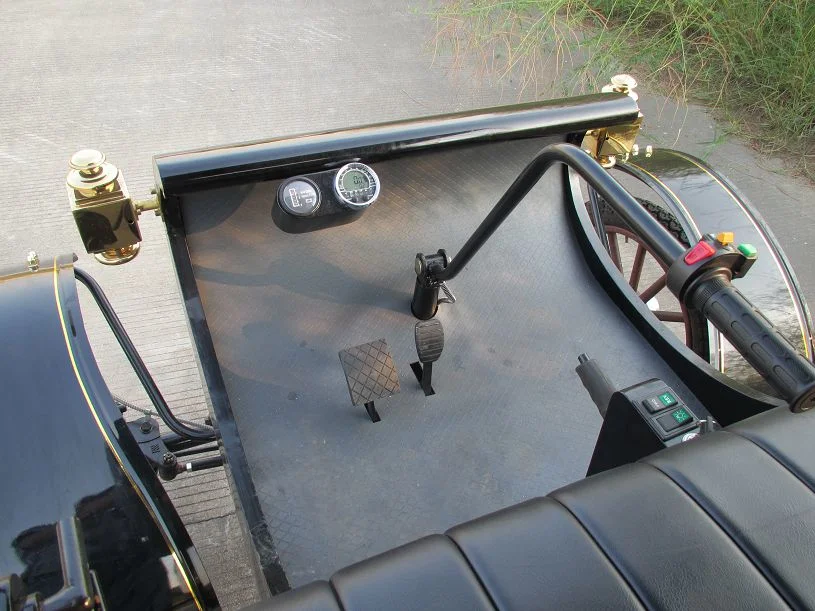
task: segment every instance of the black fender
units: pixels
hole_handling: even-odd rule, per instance
[[[638,179],[654,191],[663,203],[678,219],[692,244],[704,234],[732,230],[738,243],[751,243],[758,249],[759,257],[747,275],[734,281],[739,290],[748,297],[800,352],[813,362],[813,328],[808,306],[791,266],[779,242],[754,206],[728,179],[694,156],[674,150],[657,148],[618,160],[615,168]],[[769,394],[776,393],[711,326],[711,365],[732,378]]]
[[[59,257],[31,272],[23,266],[0,276],[0,334],[4,344],[0,356],[0,386],[4,394],[0,407],[4,436],[0,475],[4,497],[0,510],[0,579],[22,584],[25,596],[38,596],[58,608],[66,598],[97,598],[97,604],[116,609],[209,609],[219,607],[214,592],[184,526],[130,432],[101,375],[87,339],[78,300],[72,257]],[[80,574],[82,588],[67,587],[66,579]]]

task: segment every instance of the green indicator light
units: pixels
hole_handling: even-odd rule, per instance
[[[674,396],[670,393],[667,392],[662,394],[658,397],[660,401],[665,407],[669,407],[678,403]]]
[[[683,408],[681,408],[671,413],[671,415],[677,423],[682,424],[686,422],[692,418],[690,414]]]
[[[747,243],[743,243],[738,245],[737,249],[746,257],[751,258],[757,256],[757,249],[751,244]]]

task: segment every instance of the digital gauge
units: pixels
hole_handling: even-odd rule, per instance
[[[362,209],[370,205],[377,199],[380,189],[379,180],[374,170],[365,164],[354,162],[340,168],[334,180],[334,186],[335,194],[343,205],[353,209]]]

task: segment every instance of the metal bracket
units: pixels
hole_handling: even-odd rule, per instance
[[[166,481],[174,479],[184,469],[178,465],[177,457],[166,446],[160,434],[158,421],[148,416],[146,416],[135,421],[126,423],[145,457],[161,478]]]
[[[581,147],[594,157],[604,167],[608,169],[614,166],[618,156],[627,156],[635,152],[635,142],[641,128],[644,116],[640,111],[637,118],[631,123],[606,127],[592,130],[586,133]],[[626,74],[620,74],[612,77],[610,84],[604,86],[601,91],[605,93],[623,93],[638,101],[638,95],[634,90],[637,84],[634,78]]]

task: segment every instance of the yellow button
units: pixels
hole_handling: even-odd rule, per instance
[[[716,237],[717,241],[723,245],[727,245],[734,242],[734,232],[719,232]]]

